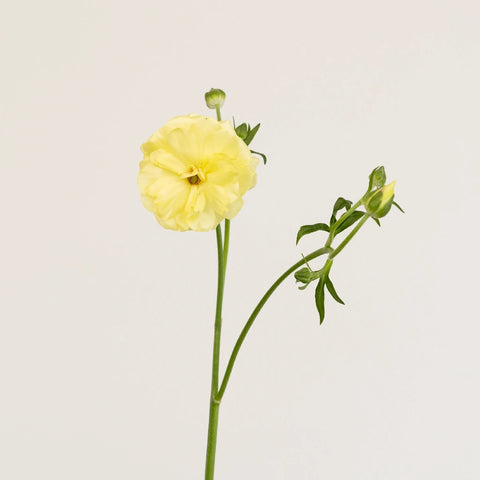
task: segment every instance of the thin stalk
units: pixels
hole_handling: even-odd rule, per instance
[[[304,257],[285,271],[272,285],[267,291],[261,299],[250,316],[241,332],[233,349],[224,374],[223,380],[216,396],[216,400],[220,402],[227,386],[232,370],[237,356],[245,338],[259,313],[272,294],[285,279],[298,268],[307,262],[324,254],[330,253],[332,249],[328,247],[324,247],[315,251]]]
[[[220,107],[221,106],[217,105],[215,107],[217,119],[217,121],[221,121],[221,118]]]
[[[221,329],[222,323],[222,309],[225,278],[225,248],[228,252],[228,244],[223,245],[222,238],[222,230],[220,225],[218,225],[216,231],[218,262],[218,273],[217,296],[215,320],[211,386],[207,447],[206,455],[205,480],[213,480],[218,426],[218,419],[220,402],[216,398],[218,390]],[[228,242],[228,236],[225,241]]]
[[[336,249],[332,251],[329,255],[329,259],[332,259],[342,251],[344,247],[348,244],[353,237],[363,225],[370,217],[369,215],[365,214],[352,230],[345,238]]]
[[[227,264],[229,246],[230,232],[230,220],[225,218],[224,242],[224,248],[223,252],[224,262],[224,275],[225,277]]]

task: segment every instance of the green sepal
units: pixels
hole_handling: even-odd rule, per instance
[[[379,219],[375,218],[376,217],[371,217],[380,228],[381,226]]]
[[[265,154],[255,151],[251,150],[249,151],[253,154],[255,154],[261,156],[263,160],[264,164],[264,166],[267,162],[267,158]]]
[[[306,225],[301,226],[297,234],[296,243],[297,245],[299,241],[304,235],[305,235],[318,231],[323,231],[330,232],[330,228],[327,224],[323,223],[316,223],[318,224]]]
[[[325,317],[325,304],[324,306],[325,298],[324,290],[325,284],[325,280],[324,275],[322,275],[316,288],[315,293],[315,301],[316,305],[320,318],[320,325],[322,324]]]
[[[344,301],[341,299],[335,290],[335,289],[332,282],[329,277],[327,277],[326,282],[326,286],[329,292],[334,299],[334,300],[343,305],[345,305]]]
[[[351,226],[355,223],[366,214],[364,212],[357,210],[353,212],[335,229],[335,235],[343,231]]]
[[[235,129],[236,134],[243,140],[245,141],[246,136],[247,137],[249,128],[246,123],[243,123],[237,127],[234,127]]]
[[[386,181],[386,175],[385,170],[383,166],[379,166],[381,167],[376,167],[371,173],[369,177],[369,185],[368,189],[369,193],[373,188],[378,188],[383,187]]]
[[[333,225],[336,221],[336,216],[337,212],[344,208],[347,210],[351,207],[352,203],[352,202],[342,197],[339,197],[336,201],[334,205],[332,215],[330,221],[330,225]]]
[[[248,145],[249,145],[255,136],[257,132],[260,127],[260,124],[258,124],[253,128],[251,130],[250,125],[248,125],[247,134],[245,138],[243,139],[247,146]]]
[[[405,213],[405,212],[400,206],[397,202],[393,201],[393,203],[391,203],[403,213]]]

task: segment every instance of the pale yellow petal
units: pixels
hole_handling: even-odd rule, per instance
[[[255,185],[257,160],[253,158],[248,146],[237,136],[230,122],[218,122],[209,117],[193,114],[186,116],[176,117],[161,128],[143,145],[144,159],[140,164],[140,171],[137,179],[143,203],[148,210],[154,213],[159,224],[166,228],[181,231],[189,230],[206,231],[213,229],[225,218],[233,218],[241,210],[243,203],[242,195]]]

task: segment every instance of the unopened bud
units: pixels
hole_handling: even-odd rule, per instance
[[[391,183],[382,187],[368,194],[364,197],[362,201],[369,216],[379,219],[384,216],[388,213],[392,206],[394,197],[394,193],[395,181]]]
[[[209,90],[211,91],[206,92],[205,95],[205,100],[208,108],[213,109],[220,108],[223,106],[225,99],[225,92],[220,89],[213,89],[213,88]]]
[[[295,272],[294,276],[297,282],[303,283],[306,287],[310,282],[319,278],[321,274],[321,271],[313,271],[309,268],[305,267]]]
[[[382,166],[375,168],[370,175],[369,180],[369,191],[373,188],[377,188],[385,186],[386,178],[385,168]]]
[[[247,137],[248,133],[248,127],[246,123],[243,123],[237,127],[236,128],[235,130],[238,136],[243,140]]]

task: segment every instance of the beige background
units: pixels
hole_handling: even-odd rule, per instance
[[[311,289],[300,293],[289,280],[266,307],[240,355],[220,415],[217,479],[333,480],[480,479],[478,406],[480,402],[477,227],[479,192],[480,35],[478,1],[308,1],[286,2],[44,1],[4,2],[1,15],[2,55],[2,141],[0,191],[2,233],[0,239],[0,478],[7,480],[199,479],[203,476],[215,287],[215,235],[163,231],[142,207],[136,185],[140,143],[171,117],[192,112],[208,114],[202,94],[215,85],[228,93],[224,116],[263,124],[253,147],[268,154],[269,164],[258,168],[258,187],[247,195],[245,207],[233,223],[223,342],[224,359],[258,297],[284,268],[323,241],[320,233],[295,248],[295,233],[301,224],[325,221],[338,194],[354,199],[363,193],[370,169],[384,163],[390,179],[397,179],[397,198],[408,214],[391,213],[380,228],[369,224],[335,263],[332,275],[347,307],[328,302],[326,323],[319,328]]]

